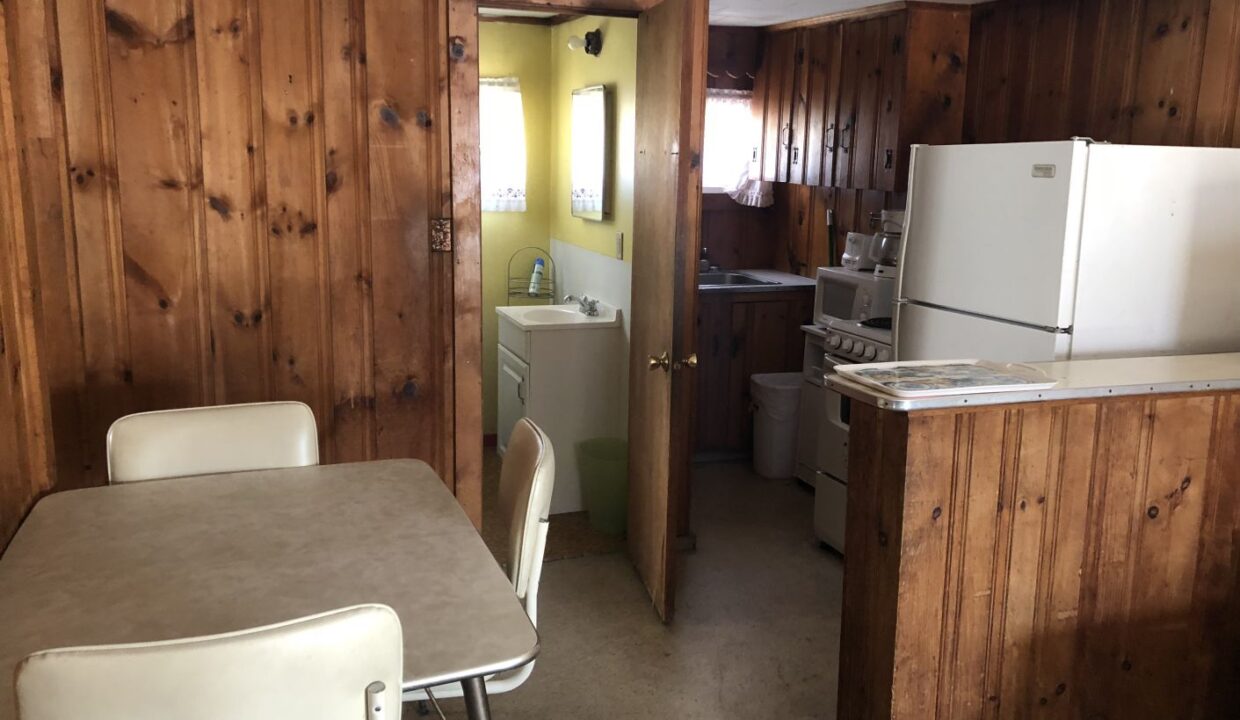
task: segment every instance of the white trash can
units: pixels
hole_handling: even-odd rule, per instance
[[[759,475],[772,479],[793,478],[795,471],[798,415],[802,381],[802,372],[783,373],[755,374],[751,376],[751,397],[755,407],[753,457],[755,469]]]

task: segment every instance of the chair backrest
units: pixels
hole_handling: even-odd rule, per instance
[[[107,437],[109,482],[116,483],[228,472],[318,465],[318,441],[314,416],[309,407],[299,402],[266,402],[145,412],[122,417],[112,424]]]
[[[150,643],[53,649],[32,654],[19,665],[16,678],[18,720],[217,720],[270,720],[274,718],[297,718],[301,720],[366,720],[375,704],[385,709],[379,716],[399,720],[403,659],[401,624],[392,608],[382,605],[359,605],[264,627],[210,636]]]
[[[530,420],[523,418],[516,423],[509,439],[503,461],[498,496],[500,516],[508,525],[509,547],[508,567],[510,579],[532,622],[536,623],[538,586],[541,575],[549,525],[549,513],[555,477],[554,453],[549,436]]]

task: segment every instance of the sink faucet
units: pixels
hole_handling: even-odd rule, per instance
[[[595,317],[599,315],[598,304],[598,300],[590,298],[584,295],[579,298],[571,294],[565,296],[563,300],[566,303],[577,302],[579,306],[579,311],[589,317]]]

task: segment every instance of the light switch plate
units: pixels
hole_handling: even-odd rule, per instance
[[[615,238],[615,256],[619,261],[624,259],[624,232],[617,232]]]

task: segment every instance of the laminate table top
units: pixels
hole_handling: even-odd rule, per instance
[[[206,635],[260,626],[359,603],[384,603],[396,609],[404,630],[404,689],[443,684],[511,669],[532,660],[539,650],[539,640],[509,581],[450,492],[429,465],[415,460],[391,460],[160,480],[61,492],[44,497],[32,510],[0,561],[0,718],[16,717],[12,678],[17,664],[31,652],[58,647],[152,641]]]

